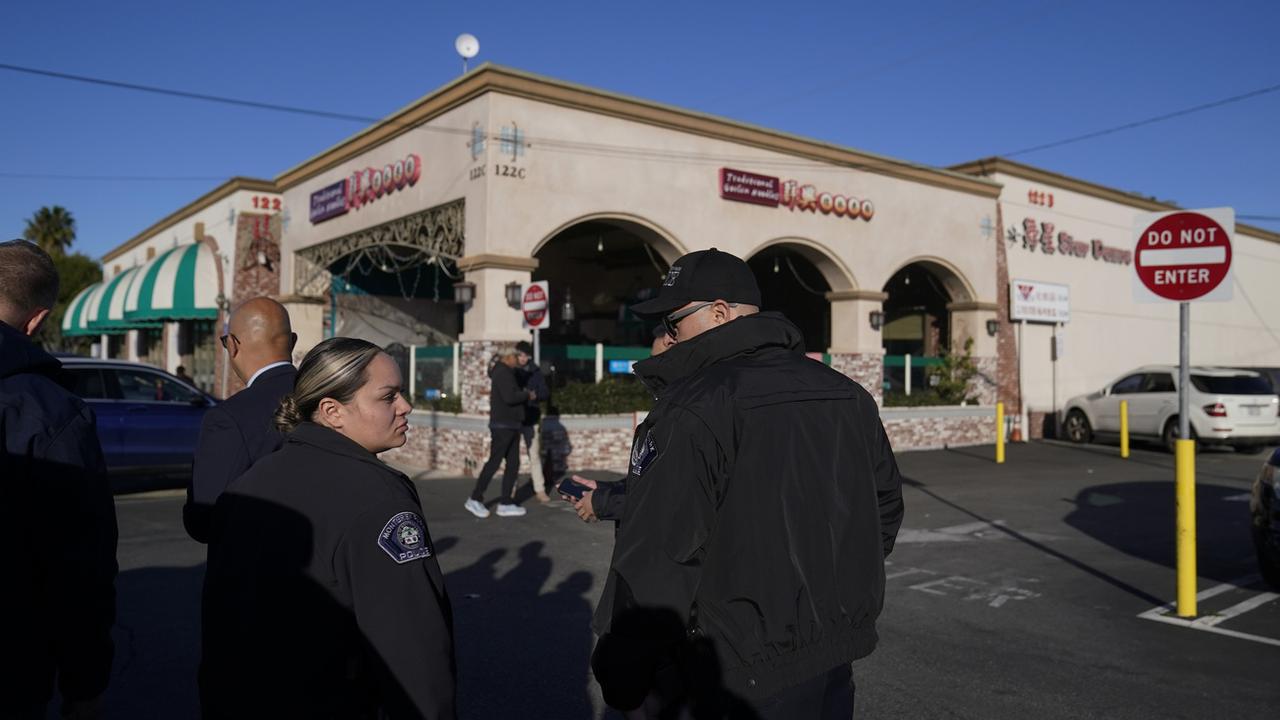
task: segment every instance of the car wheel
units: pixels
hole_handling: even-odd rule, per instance
[[[1276,545],[1277,538],[1268,539],[1264,531],[1256,527],[1253,530],[1253,537],[1260,573],[1266,582],[1274,588],[1280,589],[1280,549]]]
[[[1173,416],[1167,421],[1162,434],[1164,444],[1170,453],[1176,452],[1176,442],[1179,438],[1178,427],[1178,416]],[[1190,439],[1196,441],[1197,437],[1194,427],[1190,427]],[[1200,449],[1197,444],[1196,449]]]
[[[1089,442],[1092,438],[1092,432],[1090,424],[1084,413],[1078,409],[1074,409],[1069,411],[1064,422],[1064,433],[1067,439],[1072,442],[1081,444]]]

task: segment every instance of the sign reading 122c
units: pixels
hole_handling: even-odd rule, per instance
[[[1179,211],[1142,215],[1135,222],[1136,240],[1133,265],[1135,269],[1135,299],[1146,301],[1165,300],[1183,302],[1198,300],[1229,300],[1231,296],[1232,233],[1234,229],[1234,212],[1229,207],[1192,211]]]

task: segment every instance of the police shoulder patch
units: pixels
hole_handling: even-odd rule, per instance
[[[642,475],[658,454],[655,442],[653,438],[652,429],[649,429],[643,438],[637,439],[633,445],[631,456],[631,474],[638,476]]]
[[[387,522],[379,535],[378,544],[392,559],[401,564],[432,556],[424,521],[417,513],[407,511],[396,514]]]

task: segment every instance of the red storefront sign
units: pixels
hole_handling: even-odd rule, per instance
[[[870,220],[876,211],[871,201],[820,190],[814,185],[801,183],[795,180],[782,180],[778,178],[729,168],[721,168],[719,175],[720,196],[724,199],[774,207],[785,207],[793,211],[806,211],[854,219]]]

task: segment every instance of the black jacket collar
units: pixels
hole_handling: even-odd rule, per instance
[[[739,318],[689,340],[681,341],[661,355],[637,362],[633,370],[651,391],[659,396],[670,385],[704,368],[719,362],[773,348],[799,353],[804,345],[801,331],[780,313],[763,312]]]
[[[319,424],[307,421],[300,424],[286,436],[286,443],[306,445],[354,459],[373,464],[387,472],[400,475],[400,473],[384,463],[373,454],[351,439],[334,430]]]
[[[36,373],[46,375],[55,375],[62,365],[57,359],[33,343],[26,335],[0,321],[0,377],[7,377],[21,373]]]

